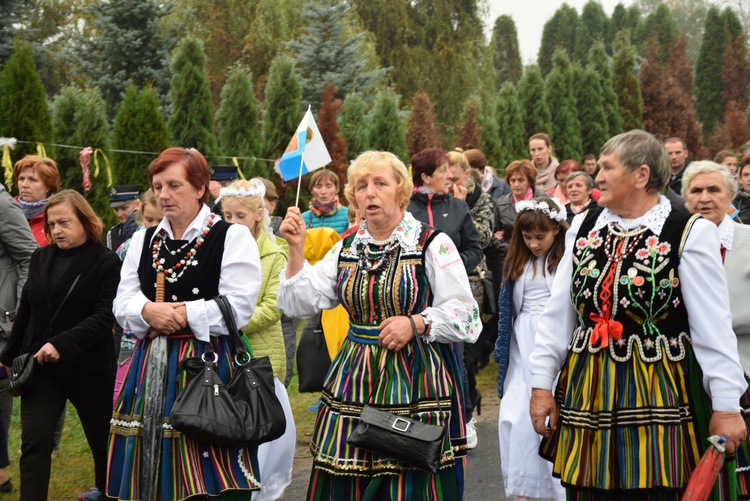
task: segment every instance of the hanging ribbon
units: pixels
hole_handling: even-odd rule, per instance
[[[89,146],[83,149],[79,154],[80,162],[83,174],[83,179],[82,183],[84,191],[89,191],[92,185],[90,178],[89,163],[90,157],[93,152],[93,148]]]
[[[94,177],[97,178],[99,174],[99,165],[98,156],[100,153],[104,160],[107,174],[108,182],[107,187],[111,187],[113,182],[111,169],[110,164],[108,158],[101,148],[97,148],[94,152],[94,165],[95,163]]]
[[[46,151],[44,144],[42,143],[36,142],[37,155],[43,158],[47,158]]]
[[[10,155],[10,150],[15,148],[17,142],[16,138],[8,138],[2,137],[0,140],[0,145],[3,151],[1,164],[4,170],[5,184],[9,193],[12,188],[13,180],[13,167]]]
[[[237,168],[239,176],[242,180],[246,180],[246,179],[239,165],[237,157],[232,157],[232,162]]]

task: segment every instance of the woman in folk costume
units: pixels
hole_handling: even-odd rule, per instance
[[[132,358],[132,363],[115,408],[110,433],[107,496],[124,500],[134,500],[235,499],[248,499],[250,491],[260,489],[256,449],[232,449],[215,446],[189,438],[172,428],[168,419],[175,399],[186,384],[185,372],[180,369],[180,362],[189,357],[201,355],[209,342],[218,356],[217,373],[227,384],[234,369],[228,332],[218,306],[211,298],[220,294],[227,297],[233,308],[237,325],[246,325],[256,307],[261,281],[260,260],[257,246],[249,230],[242,225],[230,225],[211,213],[207,205],[209,170],[205,158],[195,149],[174,148],[166,149],[148,168],[147,178],[164,218],[156,227],[136,232],[124,262],[114,312],[119,324],[140,338]]]
[[[533,428],[528,410],[531,393],[530,369],[528,359],[534,345],[537,322],[548,299],[557,268],[564,251],[565,232],[568,228],[565,210],[559,200],[543,196],[527,201],[521,201],[516,204],[517,215],[503,272],[504,280],[500,295],[498,337],[495,347],[495,359],[499,366],[498,379],[498,395],[503,401],[500,409],[498,425],[502,471],[506,496],[520,500],[529,498],[547,498],[564,499],[565,495],[559,481],[552,478],[550,464],[536,453],[541,439]]]
[[[531,356],[532,394],[530,409],[534,429],[546,437],[539,451],[553,461],[553,474],[560,478],[569,499],[679,499],[712,434],[725,435],[728,453],[734,451],[747,434],[738,403],[747,387],[737,352],[737,342],[732,329],[726,281],[716,246],[719,238],[714,223],[673,208],[661,192],[669,180],[668,158],[662,143],[646,132],[635,130],[611,138],[602,148],[596,181],[601,189],[600,207],[577,216],[566,236],[566,250],[558,269],[549,301],[539,321],[535,349]],[[561,369],[556,393],[553,397],[553,380]]]
[[[462,499],[466,444],[459,363],[450,343],[475,340],[482,328],[477,305],[471,295],[468,279],[458,251],[447,236],[418,221],[405,211],[413,187],[403,163],[390,152],[370,152],[361,153],[349,169],[346,196],[353,207],[361,210],[365,220],[357,232],[338,243],[315,267],[302,261],[305,223],[297,208],[290,208],[280,230],[290,244],[289,260],[278,294],[279,307],[292,316],[305,316],[340,303],[349,311],[350,330],[326,377],[311,444],[314,462],[308,493],[309,500],[414,499],[454,500]],[[439,470],[434,474],[407,466],[397,460],[348,445],[346,440],[360,421],[360,413],[365,403],[447,428]],[[416,347],[415,331],[424,341],[427,360],[422,360]]]

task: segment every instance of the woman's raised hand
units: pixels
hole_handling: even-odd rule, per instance
[[[306,235],[306,226],[300,212],[299,208],[295,207],[288,207],[286,215],[279,228],[280,232],[291,248],[294,246],[304,246],[304,243]]]

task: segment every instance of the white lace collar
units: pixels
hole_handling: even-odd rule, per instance
[[[650,209],[640,217],[633,219],[625,219],[618,215],[611,212],[606,208],[604,208],[593,227],[593,231],[597,231],[605,227],[610,223],[616,223],[625,230],[629,230],[642,225],[646,227],[657,235],[661,234],[665,222],[671,211],[671,203],[664,195],[660,195],[659,203]]]
[[[403,218],[399,224],[395,227],[388,241],[399,241],[403,249],[414,249],[418,240],[421,231],[422,223],[414,218],[409,212],[404,212]],[[367,230],[366,221],[363,221],[356,233],[352,243],[352,250],[355,252],[360,245],[377,242]]]
[[[735,224],[728,215],[725,215],[718,227],[721,245],[728,251],[732,251],[735,231]]]
[[[186,240],[190,241],[198,237],[203,230],[206,223],[207,216],[211,214],[211,212],[207,205],[203,204],[197,216],[193,219],[184,232],[181,240]],[[160,230],[164,229],[171,240],[175,238],[169,220],[165,217],[158,225],[153,235],[152,240]],[[218,222],[221,218],[217,215],[214,220]]]

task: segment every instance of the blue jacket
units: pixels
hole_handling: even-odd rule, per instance
[[[348,229],[349,225],[348,218],[348,208],[342,205],[334,215],[320,217],[315,215],[309,210],[301,214],[301,216],[305,222],[307,229],[314,228],[328,227],[334,229],[339,235]]]

